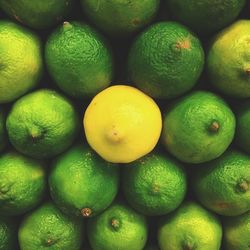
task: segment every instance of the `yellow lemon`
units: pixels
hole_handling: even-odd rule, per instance
[[[87,140],[91,147],[103,158],[107,161],[117,163],[129,163],[149,153],[156,145],[160,137],[162,126],[162,118],[160,110],[154,100],[137,89],[133,87],[122,85],[115,85],[104,90],[95,96],[86,110],[83,122]]]

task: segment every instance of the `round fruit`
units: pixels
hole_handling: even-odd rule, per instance
[[[94,97],[87,109],[84,116],[84,127],[87,140],[90,145],[101,157],[110,162],[121,163],[129,163],[151,152],[157,143],[161,133],[162,123],[161,113],[156,103],[149,97],[135,88],[123,85],[116,85],[106,89]]]
[[[211,83],[223,93],[231,96],[239,98],[243,98],[250,97],[250,54],[249,50],[250,32],[250,20],[239,20],[219,33],[213,40],[208,52],[207,61],[207,70],[209,78]]]
[[[0,0],[0,7],[10,16],[14,19],[23,24],[25,24],[33,28],[37,28],[39,29],[43,28],[47,28],[61,21],[68,13],[71,8],[72,3],[75,0],[45,0],[41,1],[19,0]]]
[[[137,31],[143,27],[151,22],[155,16],[158,10],[160,4],[160,0],[135,0],[131,1],[125,0],[118,0],[104,1],[100,2],[99,0],[81,0],[82,6],[85,13],[94,24],[99,28],[105,32],[114,35],[123,36]]]
[[[159,245],[161,250],[181,250],[186,249],[219,250],[220,248],[222,236],[222,228],[220,223],[218,219],[212,214],[196,203],[189,202],[183,204],[174,212],[165,217],[161,222],[159,227],[158,234],[158,239]]]
[[[203,69],[204,61],[204,53],[199,39],[186,28],[180,24],[173,22],[162,22],[150,26],[148,29],[138,36],[129,53],[129,60],[128,64],[130,77],[137,87],[141,89],[146,93],[155,98],[174,98],[190,90],[196,83]]]
[[[16,249],[16,242],[17,244],[16,235],[16,226],[13,220],[12,219],[1,216],[0,217],[0,250],[11,250]]]
[[[89,147],[80,145],[72,148],[62,155],[58,157],[54,163],[49,179],[50,191],[53,199],[62,211],[70,215],[89,217],[93,216],[101,212],[110,205],[118,192],[119,184],[119,169],[116,165],[106,162],[93,152]]]
[[[112,79],[113,75],[112,53],[102,36],[101,36],[89,26],[85,24],[77,22],[64,22],[49,38],[46,45],[45,56],[49,72],[57,84],[63,91],[72,96],[77,98],[81,98],[95,95],[97,93],[109,85]]]
[[[238,216],[236,216],[224,219],[224,244],[227,250],[245,250],[249,249],[250,245],[250,236],[249,238],[250,232],[250,211],[248,211],[248,212],[242,215]]]
[[[203,34],[210,34],[223,28],[228,25],[237,18],[239,14],[243,8],[247,0],[204,0],[200,1],[194,0],[167,0],[168,8],[174,17],[175,19],[188,26],[196,32]]]
[[[93,250],[118,250],[141,250],[145,246],[147,239],[147,235],[148,231],[146,219],[144,216],[137,213],[125,204],[116,202],[101,214],[93,218],[88,221],[87,229],[88,237],[90,244]]]
[[[142,214],[154,216],[155,215],[164,215],[176,209],[182,202],[186,193],[187,185],[186,175],[179,163],[170,158],[158,153],[152,153],[132,163],[128,166],[124,168],[123,175],[123,190],[128,201],[132,207]]]
[[[2,107],[0,107],[0,153],[3,150],[6,144],[6,134],[5,121],[6,123],[5,119],[5,115],[4,111]]]
[[[67,216],[57,209],[55,205],[51,203],[45,203],[40,207],[35,210],[26,216],[22,222],[18,232],[19,242],[21,250],[42,250],[46,249],[61,250],[79,250],[82,242],[83,228],[83,224],[81,220]]]
[[[12,144],[17,150],[26,155],[36,158],[49,158],[65,151],[73,142],[79,130],[79,121],[78,114],[69,100],[55,91],[46,89],[40,89],[21,98],[14,104],[7,118],[7,122],[6,124],[9,137]]]
[[[250,133],[249,129],[250,125],[250,100],[246,100],[237,107],[236,116],[237,121],[235,140],[237,145],[243,150],[247,153],[250,153]]]
[[[194,172],[194,178],[192,182],[194,191],[197,197],[202,204],[209,209],[221,215],[230,216],[236,216],[244,213],[250,210],[250,157],[235,150],[230,150],[217,159],[208,163],[204,164]]]
[[[36,86],[37,86],[40,76],[42,72],[42,57],[41,44],[39,38],[34,34],[30,31],[23,27],[11,22],[7,21],[0,20],[0,90],[0,103],[5,103],[13,101],[27,92]]]
[[[203,91],[196,91],[176,101],[169,109],[165,115],[164,120],[163,137],[163,141],[168,151],[181,161],[189,163],[200,163],[209,161],[218,157],[228,148],[233,139],[235,131],[235,117],[228,105],[219,97],[212,93]]]
[[[46,175],[43,164],[39,162],[14,152],[10,152],[0,156],[0,214],[5,215],[17,215],[22,214],[35,207],[42,199],[45,191],[46,185]]]

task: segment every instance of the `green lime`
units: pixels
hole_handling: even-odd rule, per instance
[[[75,218],[69,217],[61,212],[54,204],[50,203],[46,203],[41,206],[27,215],[23,220],[20,226],[18,234],[19,239],[19,243],[21,250],[44,250],[48,249],[55,250],[79,250],[82,242],[83,228],[83,222]]]
[[[115,202],[106,210],[101,214],[93,218],[89,219],[87,227],[88,238],[91,246],[93,250],[134,250],[141,250],[145,246],[147,239],[148,227],[146,219],[143,215],[139,214],[123,203]]]
[[[152,153],[124,167],[123,176],[123,191],[130,205],[139,212],[146,215],[164,215],[176,209],[182,202],[185,196],[187,188],[187,184],[186,175],[181,165],[174,160],[162,154],[156,153]]]
[[[250,53],[248,49],[249,48],[250,34],[250,20],[239,20],[220,32],[213,40],[210,47],[208,51],[207,62],[207,70],[210,81],[215,87],[223,93],[229,95],[233,97],[242,98],[250,97]]]
[[[250,125],[250,100],[246,100],[238,105],[237,104],[236,119],[236,131],[235,140],[237,145],[243,150],[247,153],[250,153],[250,133],[249,129]]]
[[[27,29],[17,24],[7,21],[0,20],[0,91],[0,103],[5,103],[13,101],[38,85],[39,80],[41,75],[43,66],[42,63],[42,56],[41,43],[38,37]]]
[[[95,216],[97,214],[101,212],[110,205],[118,192],[119,184],[119,169],[117,165],[106,162],[101,158],[91,149],[87,146],[77,145],[68,150],[68,151],[60,156],[54,161],[52,170],[49,177],[50,192],[53,199],[61,210],[66,213],[71,215],[87,217]]]
[[[23,97],[16,101],[8,115],[6,125],[10,141],[15,148],[22,153],[35,158],[49,158],[65,151],[73,142],[79,131],[79,117],[72,103],[65,97],[53,90],[45,89],[41,89]]]
[[[244,214],[239,216],[229,217],[224,218],[223,228],[224,230],[224,244],[226,248],[224,249],[229,250],[245,250],[249,249],[250,245],[250,236],[249,238],[250,232],[250,211],[248,211],[248,212]]]
[[[99,28],[105,32],[109,34],[114,35],[123,36],[137,31],[152,21],[157,13],[160,4],[160,0],[135,0],[131,1],[127,0],[111,0],[107,1],[93,0],[81,0],[82,6],[84,12],[91,21]]]
[[[32,159],[26,157],[20,154],[14,152],[11,152],[0,155],[0,214],[5,215],[17,215],[22,214],[35,207],[42,199],[45,191],[46,185],[46,174],[42,163]]]
[[[65,22],[52,33],[47,42],[45,50],[45,56],[49,72],[57,84],[63,91],[72,96],[77,98],[81,98],[95,95],[110,84],[113,76],[113,70],[112,53],[106,42],[102,36],[98,34],[95,30],[86,24],[78,22]]]
[[[200,163],[209,161],[218,157],[228,148],[233,139],[235,131],[235,118],[233,113],[229,107],[222,98],[212,93],[203,91],[196,91],[176,101],[169,109],[166,113],[164,118],[163,141],[168,151],[180,160],[189,163]]]
[[[17,229],[16,224],[13,219],[5,217],[6,216],[0,216],[0,250],[12,250],[16,249],[16,245],[17,241],[16,239],[17,233]]]
[[[6,124],[5,126],[6,121],[4,120],[6,120],[5,113],[2,107],[0,107],[0,153],[3,150],[6,144],[7,137],[6,136]]]
[[[6,12],[9,16],[21,23],[29,26],[33,28],[37,28],[39,29],[43,28],[47,28],[61,21],[68,13],[72,6],[71,6],[74,0],[45,0],[41,1],[19,0],[0,0],[0,8]]]
[[[201,167],[196,169],[192,183],[194,191],[199,201],[207,208],[221,215],[230,216],[236,216],[244,213],[250,210],[250,156],[244,154],[235,150],[230,150],[215,160],[202,165]]]
[[[169,10],[175,19],[180,22],[188,26],[196,32],[203,34],[210,34],[223,28],[227,26],[236,19],[243,8],[247,0],[211,0],[204,0],[200,1],[194,0],[167,0],[167,6]]]
[[[174,98],[190,90],[196,83],[203,69],[204,61],[204,54],[202,46],[198,38],[185,27],[180,24],[173,22],[160,22],[151,26],[138,36],[129,53],[129,59],[128,66],[131,79],[136,85],[139,88],[153,97],[158,98]]]
[[[163,218],[160,223],[158,231],[158,239],[159,245],[161,250],[193,250],[191,249],[200,250],[219,250],[220,248],[222,236],[222,229],[221,224],[217,217],[199,205],[195,203],[191,202],[187,202],[183,204],[177,210]]]

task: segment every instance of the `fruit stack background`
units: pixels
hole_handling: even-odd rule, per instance
[[[250,4],[242,0],[202,0],[198,1],[190,0],[81,0],[20,1],[10,0],[0,0],[0,250],[38,250],[42,249],[81,250],[93,249],[98,250],[196,250],[250,250],[250,47]]]

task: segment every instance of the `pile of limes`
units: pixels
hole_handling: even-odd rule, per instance
[[[158,250],[250,250],[250,19],[250,4],[243,0],[49,0],[0,0],[0,243],[0,250]]]

